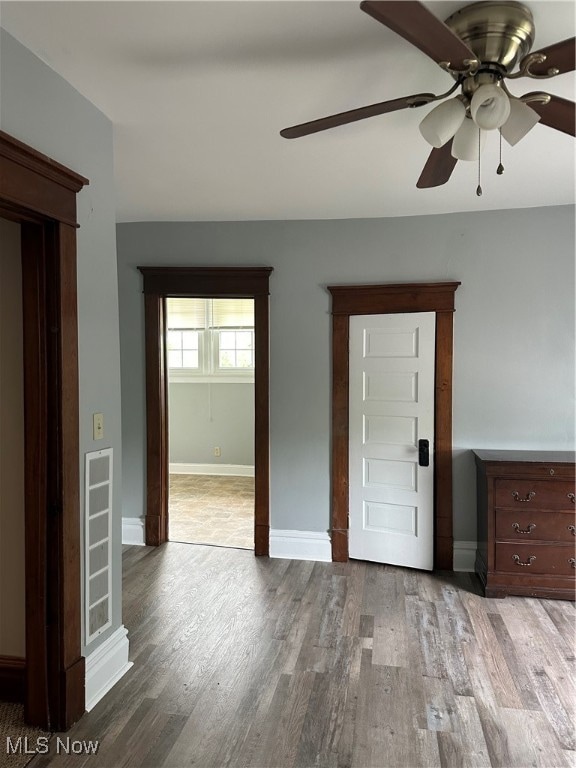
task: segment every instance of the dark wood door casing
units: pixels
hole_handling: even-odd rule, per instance
[[[342,562],[348,561],[349,461],[349,321],[351,315],[385,314],[419,312],[436,312],[435,385],[434,508],[434,566],[439,569],[453,570],[452,471],[452,377],[454,296],[460,282],[439,283],[344,285],[328,286],[332,301],[332,452],[331,479],[331,526],[332,560]]]
[[[25,712],[26,722],[53,730],[67,730],[85,711],[85,667],[81,649],[81,609],[79,463],[79,436],[76,253],[76,195],[88,180],[8,135],[0,131],[0,215],[21,224],[24,355],[26,621]]]
[[[168,439],[168,377],[165,342],[166,297],[223,298],[254,298],[255,319],[255,556],[269,555],[269,495],[270,491],[269,470],[269,277],[273,270],[269,267],[137,267],[143,276],[145,317],[146,433],[146,516],[145,532],[147,545],[158,546],[168,540],[168,494],[169,472]]]

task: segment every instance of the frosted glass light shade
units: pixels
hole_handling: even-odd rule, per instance
[[[509,99],[506,93],[499,87],[493,84],[488,84],[480,87],[474,94],[471,100],[470,107],[471,117],[478,126],[484,130],[493,130],[499,128],[508,120],[511,108]]]
[[[424,139],[432,146],[438,148],[442,146],[451,138],[452,138],[461,125],[465,117],[466,110],[464,105],[461,100],[457,98],[453,98],[438,105],[421,121],[419,128]]]
[[[537,112],[521,101],[517,99],[510,100],[511,111],[508,120],[501,126],[501,133],[503,137],[509,144],[513,146],[525,136],[537,123],[541,118]]]
[[[463,123],[455,135],[453,140],[451,152],[452,156],[459,160],[470,161],[477,161],[479,156],[479,149],[482,150],[486,139],[486,132],[482,130],[470,119],[465,119]],[[479,131],[480,133],[480,142],[479,139]]]

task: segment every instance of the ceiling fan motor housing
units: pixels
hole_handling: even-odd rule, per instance
[[[506,72],[510,72],[518,61],[527,55],[534,42],[534,22],[532,14],[528,8],[519,2],[497,2],[483,1],[464,7],[447,18],[445,24],[471,49],[482,64],[492,64],[502,68]]]

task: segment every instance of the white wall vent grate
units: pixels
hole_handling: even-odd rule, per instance
[[[112,448],[86,453],[85,478],[85,621],[85,641],[87,645],[111,625],[111,525],[112,503]]]

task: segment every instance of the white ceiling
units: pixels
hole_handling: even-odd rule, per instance
[[[358,2],[246,0],[94,2],[44,2],[1,2],[0,24],[105,113],[114,123],[117,212],[118,221],[305,219],[383,217],[574,203],[574,138],[539,124],[516,148],[504,144],[505,175],[498,177],[498,134],[490,134],[482,162],[483,197],[476,197],[477,169],[473,163],[459,163],[447,185],[422,191],[414,187],[430,150],[418,132],[418,124],[430,107],[400,111],[294,140],[280,138],[280,128],[357,107],[418,92],[444,92],[453,81],[426,56],[360,10]],[[575,3],[571,0],[528,2],[536,21],[536,49],[574,35]],[[549,81],[508,81],[513,94],[543,89],[574,100],[574,72]],[[467,3],[429,1],[428,6],[441,19]]]

